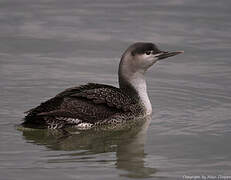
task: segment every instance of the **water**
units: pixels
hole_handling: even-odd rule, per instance
[[[100,0],[94,1],[24,0],[0,0],[0,7],[0,104],[0,179],[7,180],[33,179],[37,180],[46,179],[130,179],[134,178],[147,179],[183,179],[183,175],[198,176],[205,175],[215,176],[222,175],[231,176],[231,146],[230,142],[231,130],[231,52],[231,39],[230,35],[231,27],[231,2],[227,0],[216,1],[212,0],[196,1],[173,0],[141,1],[112,1]],[[24,116],[23,112],[35,106],[66,88],[88,82],[96,82],[117,85],[117,70],[120,57],[125,48],[137,41],[148,41],[157,43],[162,50],[185,50],[184,54],[156,64],[147,74],[149,95],[153,106],[153,118],[139,130],[133,129],[121,132],[108,132],[104,133],[94,132],[78,134],[66,139],[59,139],[59,134],[42,131],[21,132],[17,130],[15,126],[21,123]]]

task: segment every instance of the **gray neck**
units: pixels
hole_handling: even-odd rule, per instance
[[[120,63],[118,75],[119,77],[119,84],[120,88],[128,94],[132,96],[142,103],[144,107],[146,112],[144,113],[148,114],[151,114],[152,110],[152,108],[147,92],[147,87],[144,75],[144,71],[139,71],[132,66],[131,64],[127,63],[126,58],[123,56]]]

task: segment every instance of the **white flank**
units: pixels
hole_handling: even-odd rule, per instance
[[[87,129],[91,128],[93,124],[89,123],[81,123],[76,126],[78,129]]]

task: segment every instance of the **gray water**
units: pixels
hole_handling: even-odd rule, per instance
[[[195,176],[231,176],[231,62],[231,1],[225,0],[196,0],[192,1],[180,0],[161,0],[149,1],[97,0],[93,1],[75,0],[0,0],[0,147],[0,180],[21,180],[30,179],[34,180],[51,179],[61,180],[68,179],[82,180],[121,179],[183,179],[184,175]],[[148,89],[153,108],[152,119],[142,126],[124,131],[112,132],[85,132],[66,138],[60,138],[58,132],[38,131],[19,131],[15,126],[21,123],[24,116],[23,112],[50,98],[66,88],[89,82],[105,83],[117,86],[117,69],[121,54],[128,46],[137,41],[147,41],[156,43],[163,50],[185,50],[184,54],[170,58],[155,65],[147,74]]]

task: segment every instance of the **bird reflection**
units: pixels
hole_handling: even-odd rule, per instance
[[[156,169],[148,167],[145,166],[145,159],[146,155],[144,151],[144,147],[146,139],[146,135],[151,118],[149,115],[149,117],[145,119],[145,121],[133,137],[129,139],[121,141],[116,152],[117,161],[116,162],[116,166],[118,169],[125,170],[125,173],[120,175],[122,176],[126,176],[132,178],[145,178],[149,177],[156,172]]]
[[[70,157],[77,156],[82,157],[87,155],[103,153],[110,152],[115,152],[116,156],[115,165],[118,170],[121,170],[119,175],[129,177],[136,178],[140,178],[151,177],[156,171],[156,169],[149,167],[145,167],[145,159],[146,155],[144,151],[144,147],[147,131],[151,119],[150,115],[144,119],[139,119],[135,120],[130,124],[117,129],[93,129],[81,131],[70,129],[66,132],[50,130],[35,130],[21,129],[24,137],[28,142],[36,144],[43,145],[52,150],[57,150],[72,151],[72,154],[65,154],[65,157],[69,156]],[[58,161],[62,162],[59,156]]]

